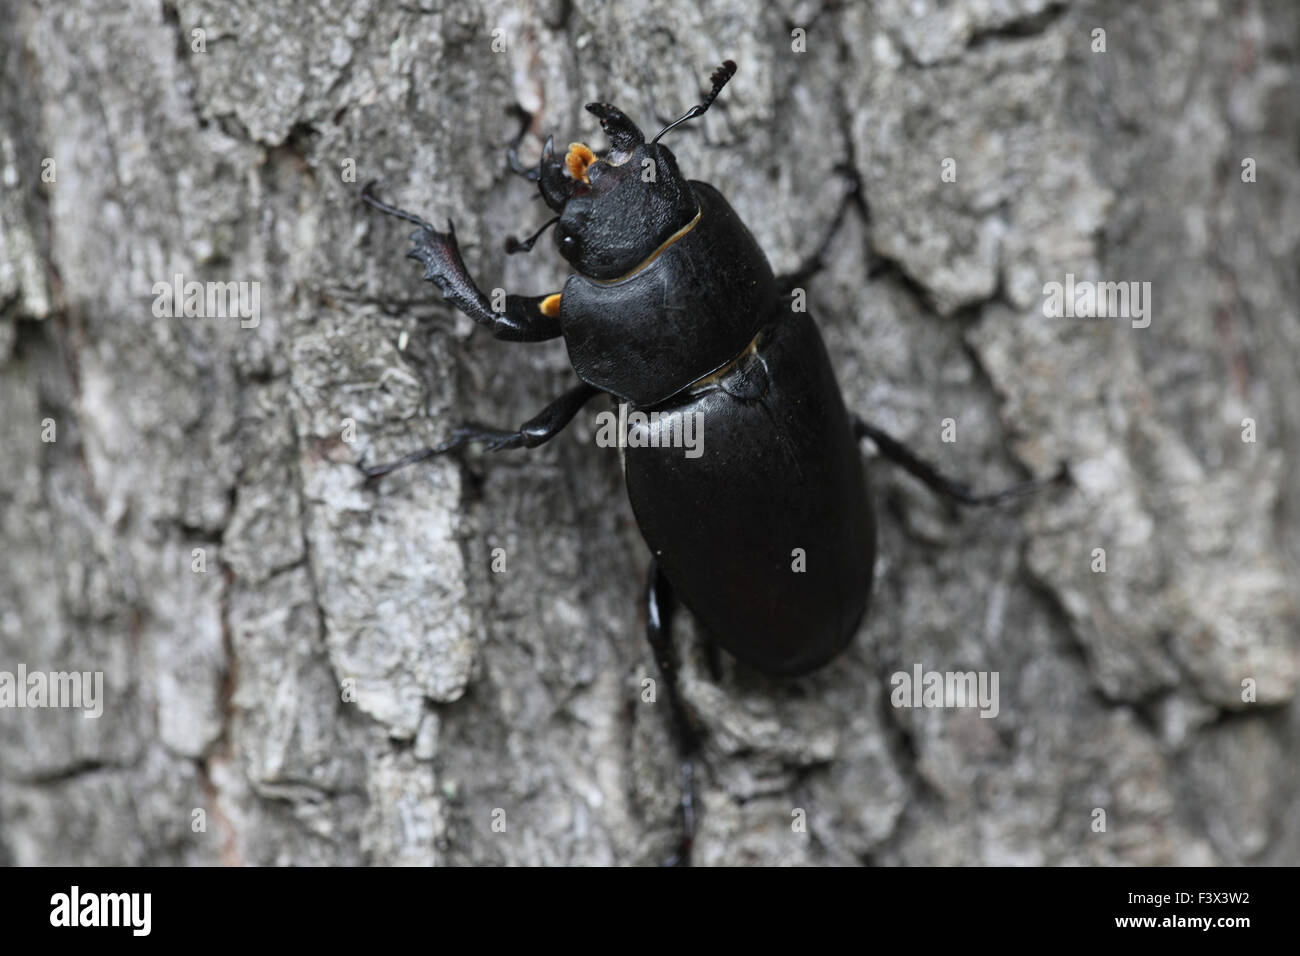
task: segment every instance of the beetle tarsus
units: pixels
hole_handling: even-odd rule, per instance
[[[358,465],[369,486],[396,470],[428,459],[435,456],[453,452],[475,443],[482,444],[488,452],[520,447],[531,448],[543,444],[559,434],[572,420],[577,413],[599,390],[585,383],[580,383],[565,392],[542,411],[516,430],[469,424],[456,427],[447,439],[437,445],[410,453],[392,462],[374,466]]]
[[[699,735],[682,701],[678,684],[678,663],[672,640],[671,626],[674,601],[671,586],[659,570],[657,563],[652,558],[648,573],[646,596],[646,625],[647,639],[666,688],[669,704],[671,726],[681,761],[681,807],[682,830],[676,852],[664,864],[670,866],[689,866],[695,830],[695,819],[693,793],[694,757],[699,747]]]
[[[662,863],[666,867],[691,866],[694,832],[693,775],[693,763],[689,759],[683,761],[680,768],[681,798],[681,806],[683,826],[677,847],[673,854]]]
[[[509,170],[531,182],[536,182],[540,179],[541,169],[540,163],[533,167],[524,166],[518,159],[518,148],[532,125],[533,115],[518,104],[514,104],[508,111],[520,119],[521,123],[519,131],[507,147],[506,152],[507,163]]]
[[[368,204],[386,214],[411,222],[431,231],[436,231],[432,225],[417,215],[387,204],[378,198],[374,193],[374,189],[377,184],[377,180],[371,180],[364,185],[359,197]]]
[[[370,466],[358,463],[358,468],[362,472],[368,486],[372,486],[385,476],[396,470],[425,460],[439,453],[437,448],[428,448],[408,454],[397,460],[380,465]]]
[[[449,218],[446,232],[440,231],[420,217],[385,203],[373,194],[374,180],[363,188],[361,195],[365,202],[384,213],[417,224],[420,228],[411,234],[412,247],[406,255],[424,265],[424,278],[437,286],[450,303],[478,324],[487,327],[496,338],[506,341],[531,342],[552,339],[561,334],[557,317],[540,311],[540,303],[549,296],[506,295],[503,311],[495,308],[475,283],[464,264],[458,245],[453,222]]]
[[[1055,473],[1048,478],[1027,480],[994,492],[980,494],[975,492],[969,484],[947,477],[892,436],[859,418],[854,419],[855,436],[870,438],[882,455],[914,476],[933,492],[965,506],[988,506],[1037,492],[1056,484],[1068,484],[1071,480],[1068,465],[1063,461]]]
[[[722,666],[720,649],[715,641],[706,638],[702,643],[706,666],[712,681],[718,684],[722,679]]]
[[[849,183],[848,187],[825,234],[819,244],[794,271],[777,277],[778,287],[781,295],[789,295],[795,288],[804,286],[825,267],[825,259],[850,209],[855,209],[866,219],[867,215],[865,201],[862,194],[861,180],[855,168],[848,162],[837,165],[836,170],[844,174]]]

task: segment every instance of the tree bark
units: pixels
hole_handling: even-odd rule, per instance
[[[455,228],[479,284],[530,294],[558,291],[565,273],[547,238],[530,256],[505,256],[501,239],[531,232],[548,215],[530,185],[504,169],[516,103],[537,116],[522,153],[535,158],[543,137],[603,142],[585,102],[615,102],[649,131],[692,104],[724,56],[740,70],[711,112],[666,139],[687,174],[721,188],[782,272],[813,250],[856,169],[871,217],[849,217],[807,292],[850,407],[948,470],[991,488],[1071,462],[1076,485],[1009,506],[954,515],[904,474],[871,458],[881,546],[871,613],[848,653],[798,682],[767,680],[727,660],[715,682],[688,617],[681,617],[682,693],[706,734],[696,779],[700,864],[1300,863],[1297,562],[1300,558],[1300,385],[1298,12],[1291,3],[1129,4],[1120,0],[849,4],[575,0],[304,4],[284,0],[4,3],[0,111],[1,669],[103,671],[104,713],[0,708],[0,862],[23,864],[629,864],[661,861],[677,839],[677,768],[663,706],[642,701],[642,679],[655,678],[640,601],[648,559],[625,497],[617,452],[594,445],[596,403],[543,448],[428,462],[366,490],[356,467],[434,443],[465,419],[515,427],[575,382],[562,344],[509,345],[474,331],[403,256],[409,229],[360,205],[358,186],[377,178],[387,200]],[[894,707],[892,676],[914,669],[997,672],[1000,712]],[[1074,279],[1150,283],[1150,321],[1046,317],[1045,285]],[[159,283],[258,282],[259,319],[156,316]]]

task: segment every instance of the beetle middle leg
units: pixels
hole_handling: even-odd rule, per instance
[[[924,484],[933,492],[965,505],[976,506],[993,504],[1041,490],[1054,484],[1066,484],[1070,477],[1067,465],[1063,461],[1055,474],[1049,478],[1028,480],[994,492],[981,494],[975,493],[968,484],[946,476],[881,429],[855,417],[853,430],[858,438],[867,437],[873,441],[883,457],[897,464]]]
[[[845,163],[837,167],[837,171],[844,173],[849,182],[849,186],[824,236],[818,245],[793,272],[777,276],[777,284],[781,295],[789,295],[795,288],[803,286],[824,268],[826,255],[830,248],[850,209],[855,209],[867,219],[867,208],[862,192],[860,177],[850,164]]]
[[[491,451],[522,447],[531,448],[543,444],[558,435],[572,420],[580,409],[601,390],[581,382],[567,391],[518,429],[505,429],[467,424],[454,429],[451,436],[440,444],[411,453],[393,462],[374,466],[360,466],[367,480],[373,481],[399,468],[456,450],[475,442],[482,443]]]
[[[689,865],[694,836],[694,814],[693,787],[694,757],[699,745],[699,737],[682,701],[678,685],[678,662],[672,642],[671,629],[674,600],[671,587],[652,557],[648,573],[646,593],[647,638],[667,691],[670,709],[670,720],[680,759],[682,837],[676,852],[665,865]]]
[[[507,147],[506,152],[507,165],[510,171],[531,182],[537,182],[540,177],[540,165],[529,167],[523,165],[518,158],[518,149],[532,124],[533,114],[517,104],[511,107],[510,112],[518,118],[521,124],[518,132]]]

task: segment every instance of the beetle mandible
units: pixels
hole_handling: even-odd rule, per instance
[[[814,273],[848,206],[866,212],[855,180],[823,244],[797,272],[776,277],[756,240],[715,187],[683,178],[673,153],[658,142],[671,128],[705,113],[737,69],[730,59],[713,71],[710,94],[648,142],[632,120],[610,103],[588,103],[609,141],[603,156],[575,142],[561,159],[549,137],[535,168],[519,164],[516,141],[506,153],[510,169],[536,183],[555,216],[525,242],[508,241],[507,251],[527,251],[552,224],[560,253],[574,270],[558,294],[508,297],[497,312],[466,271],[451,223],[443,233],[421,218],[381,202],[368,183],[361,195],[373,207],[416,224],[411,252],[450,303],[501,340],[532,343],[563,336],[579,382],[518,429],[455,428],[448,440],[385,465],[362,468],[371,481],[404,465],[480,442],[491,450],[538,446],[559,434],[590,399],[603,392],[638,410],[659,412],[645,429],[670,435],[686,416],[702,415],[706,452],[695,459],[663,449],[659,440],[627,443],[623,458],[626,486],[636,521],[651,554],[646,592],[647,637],[664,678],[683,761],[684,858],[691,837],[690,758],[698,743],[698,728],[680,701],[670,624],[675,600],[690,610],[710,640],[746,664],[772,676],[802,675],[829,662],[852,640],[869,604],[877,537],[858,441],[863,437],[933,490],[964,504],[989,504],[1064,478],[1066,472],[983,496],[944,476],[883,431],[848,413],[813,316],[791,307],[791,290]]]

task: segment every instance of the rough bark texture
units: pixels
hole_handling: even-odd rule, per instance
[[[617,452],[593,444],[595,405],[544,448],[422,465],[369,492],[354,467],[434,442],[463,419],[519,424],[573,382],[562,344],[499,344],[452,312],[403,255],[409,230],[358,205],[357,185],[378,177],[389,200],[457,226],[470,268],[485,288],[552,292],[565,275],[548,239],[530,257],[505,257],[500,242],[545,218],[531,186],[503,170],[515,102],[538,114],[536,133],[600,142],[584,102],[614,101],[649,128],[693,103],[711,67],[728,55],[741,70],[710,115],[671,138],[684,170],[723,189],[781,271],[810,251],[839,203],[845,161],[861,173],[871,222],[850,219],[809,293],[849,405],[954,472],[992,487],[1072,461],[1078,487],[1006,508],[956,516],[890,465],[872,463],[882,542],[873,612],[848,654],[799,682],[768,681],[729,662],[715,683],[687,621],[680,630],[686,698],[706,729],[696,861],[704,863],[1300,863],[1296,566],[1300,558],[1300,406],[1298,13],[1287,0],[1150,4],[1111,0],[888,0],[867,4],[564,0],[306,4],[283,0],[6,3],[0,14],[0,437],[0,670],[103,670],[108,701],[99,721],[65,710],[0,710],[0,861],[15,863],[656,863],[676,835],[676,770],[662,705],[641,702],[641,678],[654,676],[639,601],[647,559],[623,492]],[[889,675],[915,666],[999,672],[1000,714],[892,708]],[[1043,285],[1066,277],[1152,282],[1152,322],[1045,318]],[[152,287],[178,273],[193,281],[260,281],[261,320],[155,317]],[[505,549],[507,571],[491,572],[491,549]]]

